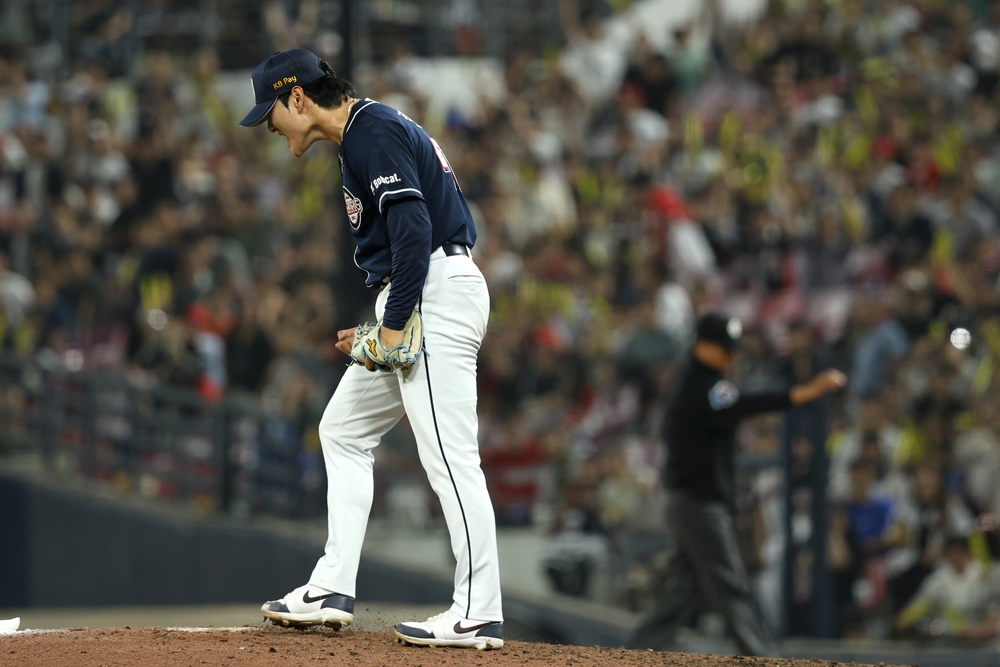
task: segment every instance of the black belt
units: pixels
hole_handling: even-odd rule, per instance
[[[444,253],[447,256],[463,255],[471,257],[470,249],[465,245],[454,243],[446,243],[441,246]]]

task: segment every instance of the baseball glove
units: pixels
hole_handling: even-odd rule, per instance
[[[408,369],[416,363],[422,351],[423,340],[422,327],[422,319],[419,312],[414,311],[403,328],[403,342],[392,349],[387,349],[382,345],[379,334],[382,325],[381,321],[376,323],[365,323],[358,325],[351,351],[352,359],[363,366],[368,358],[374,363],[376,371],[391,372]]]

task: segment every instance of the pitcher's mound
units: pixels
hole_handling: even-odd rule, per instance
[[[24,632],[0,636],[0,664],[24,667],[50,667],[54,665],[71,665],[75,667],[142,667],[220,665],[248,667],[313,667],[325,665],[428,667],[446,666],[523,667],[533,665],[581,667],[630,666],[695,667],[860,667],[855,663],[836,663],[824,660],[802,660],[634,651],[612,648],[566,646],[514,641],[507,641],[502,649],[485,652],[468,649],[418,648],[398,644],[390,632],[371,632],[346,629],[337,631],[321,628],[302,631],[265,626],[245,626],[225,628],[98,628]]]

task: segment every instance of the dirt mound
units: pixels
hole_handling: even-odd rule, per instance
[[[507,641],[503,649],[486,653],[468,649],[415,648],[398,644],[390,632],[371,632],[346,629],[338,632],[322,628],[305,631],[281,629],[269,626],[245,626],[236,628],[96,628],[22,632],[0,637],[0,664],[22,667],[50,667],[54,665],[70,665],[74,667],[143,667],[216,665],[288,667],[327,665],[428,667],[433,666],[481,666],[498,667],[534,665],[553,665],[577,667],[632,666],[697,667],[856,667],[857,663],[838,663],[822,660],[802,660],[634,651],[614,648],[583,647]]]

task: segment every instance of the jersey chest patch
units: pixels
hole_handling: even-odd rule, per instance
[[[346,211],[351,225],[355,230],[359,226],[363,209],[361,200],[348,190],[346,186],[343,189],[345,199]]]
[[[712,409],[716,411],[728,408],[735,404],[739,397],[739,391],[732,383],[725,380],[720,380],[709,390],[708,395],[709,403]]]

